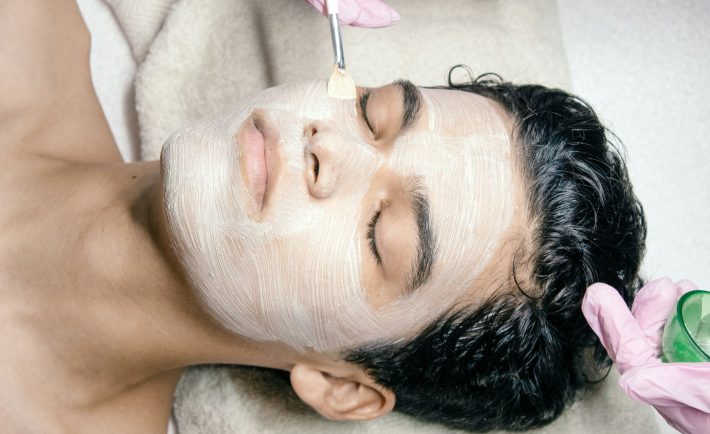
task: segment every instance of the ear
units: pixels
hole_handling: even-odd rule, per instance
[[[388,413],[394,408],[395,396],[393,392],[377,384],[362,370],[354,366],[346,368],[342,368],[323,370],[323,367],[304,364],[296,364],[291,371],[290,378],[293,389],[300,398],[326,418],[334,420],[368,420],[377,418]]]

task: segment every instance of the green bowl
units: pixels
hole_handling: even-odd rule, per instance
[[[686,293],[678,300],[677,307],[667,321],[664,329],[662,341],[663,353],[662,358],[663,362],[710,362],[710,291],[694,290]]]

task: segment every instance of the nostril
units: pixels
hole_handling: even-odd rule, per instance
[[[320,162],[317,156],[313,153],[308,153],[307,156],[307,172],[306,170],[307,177],[311,184],[314,185],[316,184],[320,173]]]
[[[317,181],[319,173],[319,169],[320,169],[319,165],[319,161],[316,155],[315,154],[311,154],[311,155],[313,159],[314,168],[313,166],[314,180],[316,180]]]
[[[316,199],[325,199],[331,196],[336,189],[338,174],[334,165],[334,156],[332,146],[332,140],[337,140],[333,133],[327,126],[319,122],[315,121],[303,126],[303,132],[304,138],[303,156],[305,164],[303,168],[303,174],[310,196]]]
[[[325,150],[323,153],[317,152],[318,153],[307,152],[305,155],[307,161],[304,173],[306,180],[306,184],[310,193],[314,198],[321,199],[328,198],[334,191],[337,184],[337,174],[333,170],[331,157]]]

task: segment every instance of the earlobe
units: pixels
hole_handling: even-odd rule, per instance
[[[377,418],[390,412],[394,408],[395,397],[393,392],[376,384],[367,374],[353,367],[354,372],[328,372],[318,367],[300,364],[292,368],[290,377],[293,389],[300,398],[326,418],[336,420],[368,420]]]

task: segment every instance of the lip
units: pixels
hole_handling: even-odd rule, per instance
[[[265,111],[256,109],[243,123],[237,135],[237,143],[240,150],[240,164],[242,180],[249,191],[255,206],[252,218],[259,221],[268,209],[270,197],[279,178],[281,162],[278,133],[269,122]]]

